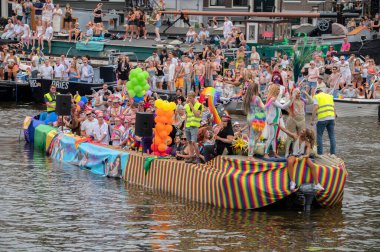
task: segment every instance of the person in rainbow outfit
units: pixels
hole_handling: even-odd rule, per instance
[[[253,157],[255,148],[258,141],[265,126],[265,108],[263,103],[259,95],[259,91],[257,83],[249,83],[246,94],[243,101],[243,106],[244,110],[247,115],[247,120],[248,124],[247,125],[249,134],[248,149],[248,160],[254,160]]]
[[[277,84],[270,84],[268,92],[267,103],[265,104],[266,114],[266,120],[268,131],[268,135],[265,148],[265,153],[264,158],[270,158],[269,155],[270,147],[272,147],[275,157],[277,158],[280,156],[277,154],[278,144],[278,137],[280,130],[279,125],[282,114],[281,111],[283,109],[287,109],[292,103],[294,98],[293,98],[282,105],[279,101],[278,98],[280,94],[280,86]]]

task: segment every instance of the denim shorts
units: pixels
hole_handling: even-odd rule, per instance
[[[317,83],[315,82],[307,82],[307,86],[311,88],[316,88],[317,87]]]
[[[185,132],[187,140],[195,143],[196,142],[197,142],[198,127],[190,126],[192,127],[187,127],[185,128]]]

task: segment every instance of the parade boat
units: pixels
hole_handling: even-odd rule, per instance
[[[74,95],[77,91],[81,96],[92,95],[96,91],[102,88],[103,83],[97,82],[99,83],[95,83],[77,82],[64,80],[38,79],[31,78],[28,81],[32,96],[33,100],[37,103],[44,103],[44,94],[48,93],[51,85],[54,84],[57,88],[57,92],[64,94],[70,94]],[[106,83],[111,87],[116,87],[116,82]]]
[[[289,187],[289,177],[287,173],[286,160],[260,161],[249,161],[245,156],[219,156],[205,164],[190,164],[172,158],[158,157],[140,153],[127,151],[93,143],[89,140],[70,134],[58,133],[56,128],[46,124],[46,112],[34,117],[26,117],[23,124],[25,140],[36,150],[42,151],[55,160],[87,169],[94,173],[99,175],[123,179],[126,183],[143,187],[155,192],[168,194],[186,200],[222,208],[247,210],[275,206],[284,209],[289,208],[289,204],[300,205],[308,212],[312,206],[326,207],[341,206],[347,173],[344,161],[340,159],[327,156],[315,157],[319,182],[326,190],[315,192],[311,173],[304,161],[297,161],[296,183],[301,186],[295,191],[291,191]]]

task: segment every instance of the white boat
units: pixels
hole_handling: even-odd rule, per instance
[[[379,116],[380,104],[380,99],[369,99],[349,98],[334,98],[334,101],[336,110],[338,117],[347,117],[374,116]]]

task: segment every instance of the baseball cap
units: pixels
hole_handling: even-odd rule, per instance
[[[344,56],[340,56],[341,61],[343,58],[345,61],[345,57]]]

